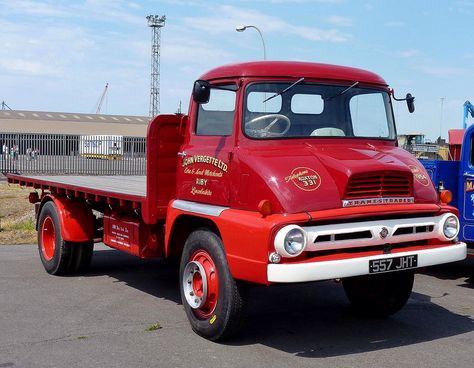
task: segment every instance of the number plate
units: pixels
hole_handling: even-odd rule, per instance
[[[417,268],[417,255],[408,255],[406,256],[397,257],[391,258],[371,260],[369,262],[369,273],[380,273],[401,270],[406,269]]]

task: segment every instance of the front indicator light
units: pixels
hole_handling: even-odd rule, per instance
[[[449,204],[452,200],[453,196],[451,191],[444,189],[439,192],[440,200],[441,202],[445,204]]]
[[[259,211],[262,215],[264,217],[271,215],[273,213],[272,206],[271,202],[268,200],[263,200],[259,202],[258,209]]]

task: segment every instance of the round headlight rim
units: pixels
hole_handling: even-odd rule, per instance
[[[460,222],[457,216],[451,213],[445,217],[445,218],[442,224],[442,233],[445,238],[450,241],[454,240],[458,235],[460,230]],[[446,234],[447,225],[451,218],[455,223],[455,232],[450,236]]]
[[[305,251],[308,242],[307,237],[306,231],[302,227],[295,224],[291,224],[283,227],[279,230],[277,232],[274,239],[274,247],[276,252],[283,257],[288,258],[293,258],[298,256]],[[303,245],[300,251],[294,254],[288,253],[285,247],[285,240],[290,231],[294,230],[298,229],[301,233],[303,237]]]

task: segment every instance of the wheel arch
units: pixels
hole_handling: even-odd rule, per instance
[[[168,240],[165,246],[165,257],[179,257],[183,250],[185,241],[193,231],[200,229],[207,229],[211,231],[221,238],[221,234],[216,223],[210,219],[194,215],[182,214],[175,219],[172,226]]]
[[[50,195],[45,195],[42,199],[37,212],[36,225],[37,232],[39,228],[39,220],[42,209],[47,202],[53,202],[56,208],[60,222],[62,240],[73,242],[84,242],[93,241],[95,229],[95,222],[92,210],[85,202],[75,200],[71,200],[66,197],[61,197]]]

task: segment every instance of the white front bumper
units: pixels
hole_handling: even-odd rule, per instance
[[[306,263],[284,264],[269,264],[267,267],[267,276],[269,282],[282,283],[289,283],[315,281],[349,277],[369,274],[369,261],[376,259],[384,259],[409,255],[418,255],[418,262],[417,268],[452,262],[462,260],[466,258],[467,249],[465,243],[460,242],[455,244],[438,248],[380,255],[339,260]]]

